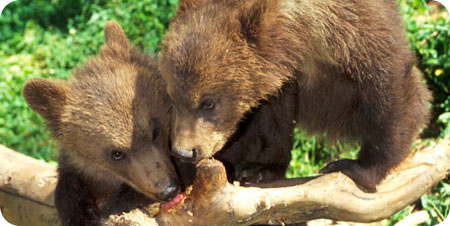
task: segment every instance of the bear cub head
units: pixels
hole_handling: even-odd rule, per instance
[[[160,63],[160,70],[168,85],[168,92],[175,106],[175,117],[172,135],[172,155],[182,159],[195,162],[202,159],[211,157],[225,146],[230,137],[235,133],[239,123],[247,114],[260,105],[261,101],[278,94],[280,89],[287,79],[285,75],[289,75],[287,67],[283,66],[280,51],[273,39],[281,39],[286,38],[279,34],[272,33],[279,24],[278,18],[272,15],[278,10],[278,1],[217,1],[205,0],[201,1],[185,0],[180,2],[176,18],[172,22],[162,44],[162,51]]]
[[[44,118],[53,136],[60,142],[62,149],[60,158],[64,159],[64,164],[70,164],[82,174],[89,178],[114,186],[124,182],[130,185],[140,192],[152,199],[166,202],[176,196],[179,191],[178,179],[168,151],[169,143],[168,137],[171,114],[170,100],[166,92],[166,86],[158,71],[155,60],[142,54],[131,45],[120,25],[114,22],[108,22],[105,28],[105,43],[98,57],[91,59],[82,67],[77,69],[68,82],[60,81],[51,81],[40,78],[34,78],[27,82],[23,91],[24,96],[30,107]]]

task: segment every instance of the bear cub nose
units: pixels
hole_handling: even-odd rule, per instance
[[[170,201],[171,200],[179,193],[180,189],[180,187],[178,183],[174,181],[175,182],[171,182],[167,188],[162,192],[157,195],[160,200],[166,202]]]
[[[191,149],[193,150],[181,149],[172,149],[171,151],[171,155],[177,158],[178,158],[183,161],[188,162],[194,162],[197,156],[197,149],[195,148]]]

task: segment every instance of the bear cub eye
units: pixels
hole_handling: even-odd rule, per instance
[[[209,99],[205,99],[201,102],[200,107],[200,109],[203,110],[207,110],[211,111],[214,110],[215,106],[215,104],[213,100]]]
[[[124,160],[126,158],[126,154],[123,152],[119,150],[113,150],[111,154],[112,159],[116,161]]]

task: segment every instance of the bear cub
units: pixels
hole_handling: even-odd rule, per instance
[[[105,29],[105,43],[98,56],[90,60],[82,67],[77,69],[68,82],[60,81],[51,81],[40,78],[34,78],[27,82],[23,90],[23,94],[30,107],[44,118],[52,134],[60,143],[62,147],[59,159],[59,179],[55,193],[56,206],[63,225],[98,225],[111,214],[116,214],[149,204],[154,200],[167,202],[177,195],[180,190],[177,175],[169,154],[169,131],[171,115],[170,99],[167,94],[165,82],[160,75],[154,59],[141,53],[131,45],[121,27],[116,22],[107,22]]]
[[[160,62],[160,70],[168,86],[167,90],[175,106],[175,121],[172,132],[172,155],[195,162],[212,156],[221,150],[226,152],[227,145],[239,130],[247,115],[267,102],[278,101],[276,97],[283,94],[282,87],[288,84],[295,84],[297,91],[291,105],[295,110],[297,125],[312,134],[325,134],[332,140],[360,142],[362,147],[356,160],[345,159],[330,163],[321,172],[326,173],[341,171],[366,190],[373,191],[387,173],[405,159],[415,138],[428,119],[430,94],[422,80],[423,76],[414,65],[415,58],[406,41],[403,24],[394,1],[349,0],[337,1],[269,0],[238,1],[234,0],[180,0],[177,15],[173,20],[163,41]],[[271,136],[271,139],[285,139],[283,134]],[[276,108],[282,118],[286,108]],[[273,123],[272,119],[266,118],[267,125]]]

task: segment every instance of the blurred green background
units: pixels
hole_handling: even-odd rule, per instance
[[[170,21],[175,12],[177,0],[49,0],[18,0],[6,6],[0,18],[0,143],[27,155],[55,164],[58,146],[49,136],[42,118],[28,108],[21,94],[22,87],[27,80],[33,77],[41,77],[57,79],[67,79],[72,68],[82,64],[89,56],[95,55],[103,42],[103,27],[108,20],[115,20],[121,24],[131,41],[142,48],[144,52],[159,52],[158,46]],[[398,0],[403,16],[411,49],[416,52],[418,65],[424,73],[428,86],[433,92],[433,117],[428,128],[423,131],[422,138],[417,143],[428,144],[437,139],[450,137],[450,32],[449,17],[447,11],[437,3],[423,0]],[[323,137],[309,137],[300,131],[296,131],[293,157],[287,175],[292,177],[316,175],[321,167],[327,162],[339,158],[356,156],[358,147],[328,144]],[[431,217],[425,225],[436,225],[448,216],[450,207],[450,185],[448,178],[415,203],[394,215],[387,223],[391,225],[414,211],[426,209]]]

